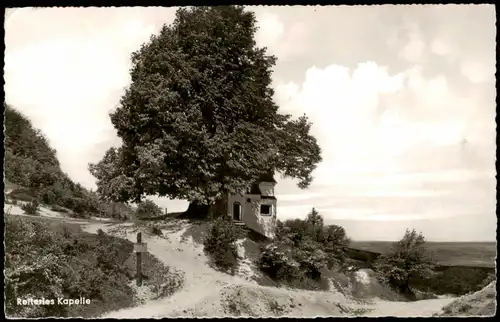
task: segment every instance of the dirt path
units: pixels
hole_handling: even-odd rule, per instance
[[[426,300],[414,302],[399,302],[375,301],[369,304],[359,304],[347,298],[340,292],[323,292],[301,291],[263,287],[244,276],[232,276],[218,272],[209,267],[202,245],[194,242],[191,237],[183,237],[184,233],[189,226],[186,222],[179,221],[174,224],[175,230],[163,231],[168,238],[162,238],[143,233],[143,239],[148,245],[148,251],[167,265],[183,272],[185,280],[184,286],[181,290],[169,297],[150,301],[143,305],[108,313],[102,318],[155,318],[180,316],[193,317],[205,316],[210,317],[228,316],[227,314],[249,316],[300,316],[304,317],[327,316],[396,316],[400,317],[423,316],[429,317],[436,313],[440,313],[443,307],[455,299]],[[124,235],[120,237],[136,242],[136,234],[131,231],[132,222],[117,224],[94,219],[86,220],[73,220],[66,217],[51,216],[47,214],[50,219],[70,222],[80,224],[83,230],[92,233],[97,233],[98,228],[107,231],[114,227],[123,227]],[[228,304],[228,298],[240,313],[227,312]],[[30,216],[14,211],[12,215]],[[272,302],[279,307],[279,311],[272,307]]]
[[[371,304],[363,305],[351,305],[355,309],[359,309],[365,312],[359,315],[374,317],[386,316],[403,317],[431,317],[436,313],[440,313],[443,307],[453,301],[454,297],[450,299],[440,299],[424,300],[413,302],[399,302],[379,301],[375,301]]]
[[[185,229],[175,232],[167,232],[168,239],[150,236],[143,233],[143,240],[147,243],[148,251],[166,264],[183,272],[185,277],[184,288],[178,292],[167,298],[152,301],[141,306],[120,310],[103,316],[113,318],[124,317],[130,318],[171,316],[176,311],[192,307],[219,292],[227,285],[256,285],[238,276],[231,276],[216,271],[209,267],[206,262],[206,258],[203,253],[203,246],[192,242],[191,238],[183,238],[182,236]],[[89,224],[83,230],[90,232],[96,232],[99,228],[105,231],[110,227],[106,224]],[[135,243],[135,234],[129,232],[126,238]]]
[[[327,292],[298,291],[263,287],[240,276],[232,276],[218,272],[208,266],[206,257],[203,252],[203,246],[192,241],[191,237],[183,238],[183,233],[189,226],[185,223],[179,222],[180,230],[165,232],[168,238],[151,237],[147,234],[143,234],[143,239],[148,245],[148,251],[166,264],[185,273],[185,286],[178,292],[167,298],[152,301],[140,306],[112,312],[103,316],[105,318],[152,318],[182,316],[226,316],[227,303],[222,303],[225,297],[239,302],[241,314],[245,315],[244,309],[254,314],[274,316],[278,315],[287,316],[344,316],[349,315],[378,316],[397,316],[401,317],[418,316],[430,316],[441,311],[443,306],[449,303],[454,299],[429,300],[414,302],[397,302],[375,301],[370,304],[358,304],[348,299],[340,293],[335,291]],[[105,223],[92,223],[83,228],[89,232],[95,232],[100,228],[105,231],[112,226]],[[269,303],[274,301],[279,304],[282,310],[279,314],[269,309]],[[129,231],[125,237],[135,243],[136,234]]]

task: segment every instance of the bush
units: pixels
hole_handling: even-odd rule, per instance
[[[106,312],[134,306],[134,293],[129,284],[135,273],[135,265],[125,265],[134,262],[133,243],[98,232],[99,236],[82,232],[78,226],[74,227],[70,225],[23,218],[6,218],[5,259],[5,311],[8,316],[28,318],[46,317],[50,316],[63,317],[73,316],[96,317]],[[143,264],[144,272],[153,276],[153,272],[158,272],[158,276],[146,281],[145,284],[151,286],[161,296],[171,294],[183,284],[181,278],[148,253]],[[86,297],[92,300],[91,305],[75,306],[65,306],[49,305],[32,307],[16,305],[16,299],[27,296],[38,298],[55,298],[59,297],[72,298]]]
[[[204,249],[212,259],[215,266],[225,271],[230,269],[234,273],[238,260],[237,247],[235,243],[237,241],[239,232],[237,228],[233,225],[234,224],[223,215],[219,218],[214,220],[211,225],[207,236],[204,241]]]
[[[182,276],[178,273],[165,266],[155,258],[150,255],[151,254],[146,254],[145,262],[150,262],[150,264],[144,273],[149,277],[146,284],[151,286],[151,289],[156,298],[159,298],[172,295],[174,293],[182,287],[184,283]]]
[[[159,227],[155,226],[154,225],[151,229],[152,234],[156,236],[163,236],[163,232],[162,231]]]
[[[496,281],[496,275],[492,273],[488,273],[484,280],[479,284],[479,289],[482,289],[490,284],[491,282]]]
[[[258,263],[261,270],[277,281],[284,281],[291,282],[300,279],[300,265],[288,254],[276,244],[270,244],[263,247]]]
[[[31,215],[35,215],[38,213],[39,209],[39,205],[37,201],[36,200],[25,204],[21,206],[21,209],[27,214]]]
[[[455,266],[436,273],[431,278],[414,278],[410,280],[410,286],[421,291],[429,291],[440,295],[444,294],[463,295],[480,290],[491,282],[495,276],[482,269],[471,267]]]
[[[314,242],[310,241],[306,241],[298,248],[294,249],[293,254],[294,259],[298,262],[302,270],[307,277],[318,282],[321,278],[321,272],[327,265],[327,257],[324,251],[321,250]]]
[[[324,289],[324,280],[322,273],[326,268],[341,267],[346,267],[346,253],[349,240],[344,229],[340,226],[330,225],[325,226],[322,216],[313,208],[305,220],[300,219],[288,220],[284,222],[278,221],[276,229],[276,237],[273,244],[263,249],[259,262],[260,269],[272,278],[281,281],[285,281],[291,286],[310,289]]]
[[[40,193],[40,197],[43,203],[47,205],[54,205],[57,201],[57,197],[55,193],[49,189],[46,189]]]

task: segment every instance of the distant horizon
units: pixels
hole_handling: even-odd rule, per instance
[[[426,240],[426,242],[431,243],[497,243],[497,241],[471,241],[455,241],[441,240],[443,241],[437,240]],[[351,242],[362,242],[381,243],[393,243],[399,241],[397,240],[357,240],[351,239]]]

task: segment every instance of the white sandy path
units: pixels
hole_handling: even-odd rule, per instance
[[[412,302],[393,302],[377,300],[370,304],[364,305],[350,305],[354,308],[362,308],[370,310],[362,316],[377,317],[383,316],[406,317],[431,317],[436,313],[441,313],[443,307],[453,301],[455,298],[449,298],[447,299],[440,299],[424,300]]]
[[[18,201],[17,205],[8,204],[4,204],[4,213],[8,213],[11,215],[31,217],[43,217],[56,219],[60,219],[64,222],[65,221],[70,221],[74,223],[82,224],[91,221],[114,222],[116,220],[109,218],[95,217],[91,217],[90,220],[74,218],[66,214],[54,211],[44,206],[39,207],[38,215],[27,215],[21,207],[23,205],[28,202]]]
[[[23,205],[27,203],[19,200],[17,205],[4,204],[4,213],[9,213],[12,215],[23,215],[25,214],[24,210],[21,209],[21,205]],[[64,219],[65,218],[69,218],[69,216],[66,216],[58,212],[54,211],[53,211],[43,206],[39,208],[39,216],[43,217],[56,218]]]
[[[313,297],[318,300],[311,302],[338,303],[353,309],[367,309],[363,316],[397,316],[401,317],[420,316],[431,316],[435,313],[441,312],[442,308],[454,299],[446,299],[428,300],[413,302],[390,302],[378,300],[368,304],[356,304],[337,292],[316,292],[270,289],[266,287],[257,286],[255,282],[247,280],[239,276],[231,276],[216,271],[209,267],[203,252],[203,246],[193,242],[191,237],[183,240],[182,235],[187,227],[185,223],[179,232],[167,232],[168,239],[153,237],[143,234],[143,239],[148,245],[148,251],[168,265],[185,273],[185,287],[170,297],[151,301],[141,306],[120,310],[106,314],[103,318],[151,318],[181,316],[189,316],[196,312],[196,316],[221,316],[221,302],[220,295],[228,289],[239,285],[248,286],[268,291],[280,296],[281,293],[295,297]],[[106,231],[110,226],[106,224],[93,223],[84,228],[87,232],[95,232],[100,228]],[[129,231],[126,238],[135,243],[136,234]],[[306,311],[306,306],[301,308]]]
[[[143,242],[147,243],[148,251],[162,261],[167,265],[180,270],[184,272],[185,282],[183,289],[169,297],[152,301],[141,306],[121,310],[113,312],[102,317],[116,318],[123,317],[132,318],[169,316],[174,312],[186,308],[190,308],[201,302],[205,299],[219,293],[224,286],[237,284],[242,285],[255,285],[255,282],[251,282],[237,276],[231,276],[216,271],[209,267],[206,262],[206,258],[203,252],[203,246],[195,244],[190,237],[183,241],[182,235],[187,227],[182,227],[185,228],[177,232],[167,232],[168,239],[153,237],[143,233]],[[106,231],[108,227],[106,224],[91,224],[84,228],[85,231],[91,232],[95,232],[100,228]],[[131,241],[136,243],[136,235],[129,232],[126,237]],[[178,306],[182,303],[182,307]]]

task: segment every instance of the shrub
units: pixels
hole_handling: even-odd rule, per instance
[[[21,209],[27,214],[31,215],[35,215],[38,213],[39,209],[39,205],[37,201],[35,200],[31,202],[29,202],[21,206]]]
[[[496,275],[492,273],[488,273],[484,280],[479,284],[479,289],[482,289],[490,284],[491,282],[496,281]]]
[[[162,231],[159,227],[155,226],[152,226],[151,231],[153,235],[159,236],[163,236],[163,232]]]
[[[227,270],[229,269],[233,272],[236,267],[238,258],[237,247],[235,243],[238,237],[238,229],[224,216],[222,216],[217,219],[213,220],[206,237],[204,240],[204,249],[212,259],[215,266],[223,270]]]
[[[260,269],[274,279],[280,281],[284,281],[291,282],[300,279],[300,265],[288,254],[278,245],[274,243],[264,246],[258,262]]]
[[[57,197],[55,193],[51,190],[50,189],[46,189],[40,193],[40,197],[43,203],[49,205],[54,205],[57,201]]]
[[[285,281],[292,286],[310,289],[324,288],[324,279],[321,274],[326,268],[345,267],[347,263],[346,257],[347,247],[349,243],[345,230],[341,226],[331,225],[325,226],[322,216],[313,208],[305,220],[300,219],[288,220],[284,222],[277,221],[276,236],[274,243],[263,250],[259,262],[260,269],[274,279]]]
[[[72,316],[95,317],[110,310],[116,310],[134,305],[133,292],[129,285],[135,271],[135,265],[127,266],[127,261],[131,262],[136,258],[132,252],[133,246],[131,242],[97,232],[100,236],[84,233],[79,229],[70,225],[23,218],[13,218],[9,216],[6,220],[5,258],[5,287],[6,315],[18,317],[45,317],[52,316],[63,317]],[[182,285],[182,278],[149,254],[146,254],[143,268],[145,272],[154,278],[144,282],[151,286],[155,285],[158,296],[169,295]],[[61,306],[53,305],[32,307],[16,305],[16,299],[24,296],[51,298],[63,297],[70,298],[86,297],[91,299],[91,305],[77,306]]]
[[[431,278],[412,278],[410,281],[410,285],[415,288],[422,291],[430,291],[437,294],[446,294],[463,295],[477,291],[491,282],[494,275],[490,273],[490,277],[488,277],[488,273],[482,269],[471,267],[455,266],[436,273]]]
[[[309,240],[303,243],[299,248],[294,249],[293,254],[294,259],[298,262],[302,270],[308,278],[318,281],[321,279],[321,272],[327,265],[327,256],[313,241]]]
[[[171,270],[170,267],[164,265],[155,258],[148,254],[146,256],[146,261],[150,260],[151,264],[147,266],[151,268],[144,271],[149,277],[147,284],[151,285],[152,291],[156,298],[158,298],[171,295],[181,288],[182,288],[184,281],[181,275],[176,272]]]

